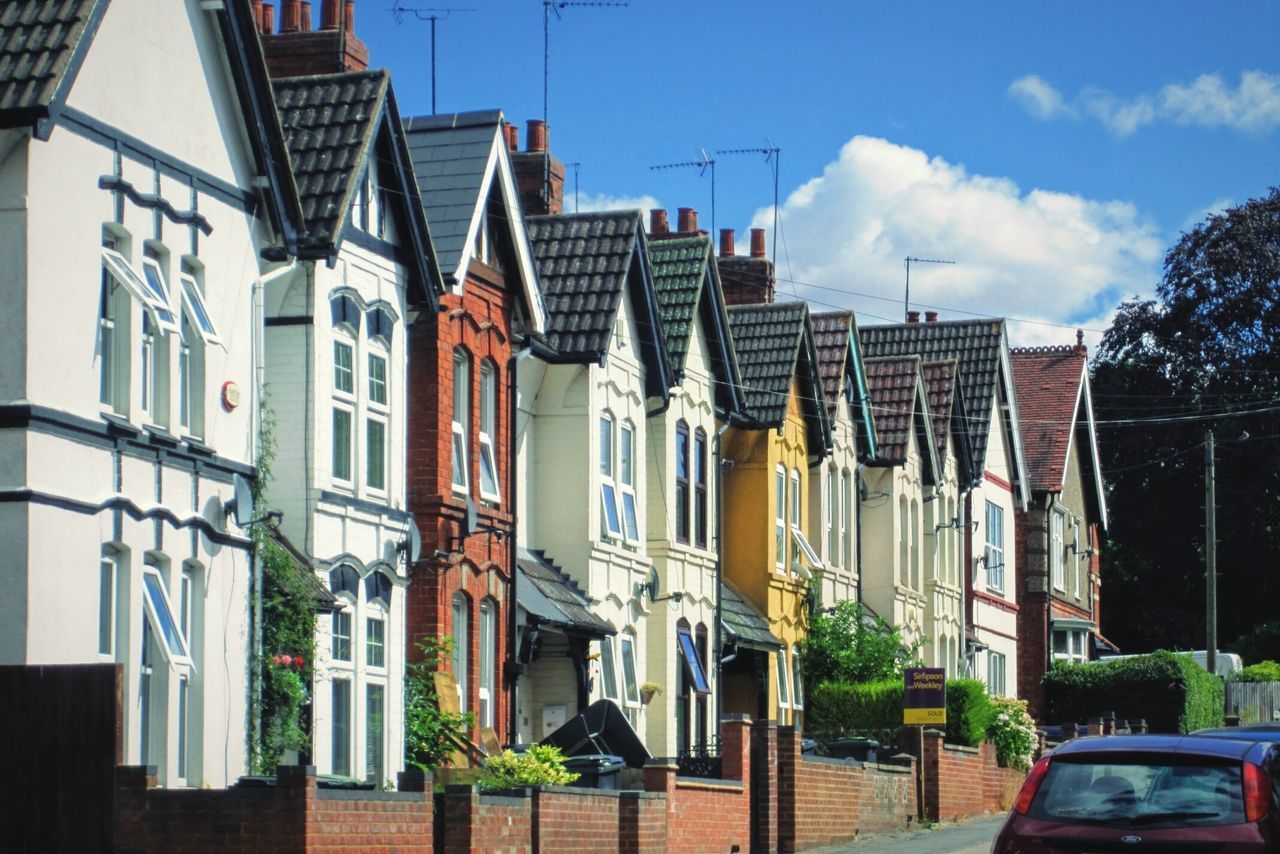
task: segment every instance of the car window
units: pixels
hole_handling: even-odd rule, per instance
[[[1055,759],[1051,764],[1028,814],[1033,817],[1063,822],[1123,826],[1171,827],[1233,824],[1245,821],[1240,763],[1222,763],[1206,757],[1153,757],[1149,755],[1124,756],[1079,754]]]

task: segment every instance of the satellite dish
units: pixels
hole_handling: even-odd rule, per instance
[[[421,554],[421,537],[415,518],[410,514],[408,521],[408,531],[405,539],[398,544],[398,550],[406,553],[409,564],[419,562]]]
[[[651,602],[657,602],[660,592],[660,580],[656,568],[650,566],[648,580],[644,586],[649,595]]]
[[[233,474],[233,486],[234,496],[232,500],[224,505],[224,513],[233,516],[237,525],[242,528],[248,527],[252,523],[254,516],[254,502],[250,486],[246,479],[239,474]]]
[[[813,574],[798,558],[792,561],[792,569],[804,582],[811,582],[813,579]]]

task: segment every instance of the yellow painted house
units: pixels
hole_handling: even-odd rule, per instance
[[[781,724],[800,725],[803,715],[803,691],[800,683],[796,645],[806,631],[819,557],[802,532],[809,529],[809,471],[830,452],[831,430],[808,308],[804,302],[730,306],[730,325],[741,371],[747,415],[726,432],[723,445],[724,624],[728,630],[722,662],[724,712],[745,713],[757,719],[774,718]],[[751,623],[767,623],[767,632],[751,631]]]

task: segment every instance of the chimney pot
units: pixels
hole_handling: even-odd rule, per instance
[[[339,6],[340,0],[322,0],[321,7],[321,19],[320,24],[322,30],[329,30],[338,29],[340,26],[341,7]]]
[[[354,0],[346,0],[344,8],[344,21],[345,31],[350,34],[354,35],[355,31],[354,24]]]
[[[252,0],[251,5],[251,14],[255,25],[261,33],[262,31],[262,16],[263,4],[262,0]]]
[[[508,123],[505,125],[506,133],[506,139],[509,150],[515,152],[519,151],[519,131],[518,126],[513,123]]]
[[[300,16],[299,14],[300,29],[303,33],[312,31],[312,5],[310,0],[302,0],[300,7]]]
[[[532,153],[542,153],[548,150],[547,128],[545,121],[538,119],[529,119],[527,125],[526,151]]]
[[[697,217],[697,210],[687,207],[682,207],[678,209],[678,231],[682,233],[696,233],[698,230]]]
[[[262,9],[261,30],[262,34],[270,35],[274,33],[275,29],[274,13],[275,9],[274,5],[268,3],[264,5]]]
[[[925,311],[925,321],[928,323],[936,323],[938,320],[938,316],[939,316],[937,311]]]
[[[301,29],[301,9],[300,0],[284,0],[281,13],[281,22],[280,31],[283,33],[296,32]]]
[[[662,208],[650,209],[650,233],[656,235],[666,234],[670,232],[667,220],[667,211]]]
[[[735,254],[734,229],[722,228],[720,231],[720,248],[719,253],[720,257],[733,257]]]
[[[765,230],[762,228],[753,228],[750,232],[750,256],[754,258],[764,258],[767,256],[765,242]]]
[[[1086,356],[1087,354],[1087,347],[1083,342],[1084,333],[1082,329],[1077,329],[1076,336],[1076,344],[1074,348],[1075,355]]]
[[[920,323],[920,312],[915,310],[907,311],[907,323],[912,324]]]

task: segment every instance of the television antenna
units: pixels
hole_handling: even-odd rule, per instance
[[[906,313],[909,309],[909,292],[910,270],[912,263],[945,264],[952,265],[958,263],[953,260],[931,259],[908,256],[904,259],[906,270],[906,282],[904,294],[904,322],[906,319]]]
[[[779,189],[780,147],[775,146],[769,137],[767,146],[716,150],[716,154],[733,155],[756,154],[764,154],[765,162],[771,166],[773,181],[773,233],[771,247],[771,261],[776,271],[776,256],[779,213]]]
[[[703,177],[709,170],[711,177],[711,218],[712,232],[715,233],[716,213],[716,192],[715,169],[716,161],[708,157],[705,149],[700,149],[701,160],[671,163],[650,166],[650,170],[667,170],[691,168],[699,169],[699,177]]]
[[[576,215],[579,211],[579,171],[581,166],[581,162],[574,162],[565,165],[573,170],[574,178],[574,212]]]
[[[395,0],[394,6],[390,10],[397,24],[402,24],[406,14],[412,15],[418,20],[431,22],[431,108],[433,116],[437,111],[437,92],[436,79],[437,75],[436,54],[436,38],[437,22],[449,18],[454,12],[474,12],[475,8],[462,8],[458,7],[444,8],[420,7],[407,7],[403,5],[402,0]]]
[[[562,20],[561,10],[569,8],[620,8],[629,6],[629,2],[592,2],[588,0],[543,0],[544,14],[544,101],[543,118],[544,124],[548,122],[549,60],[549,46],[550,16],[553,12],[557,20]]]

